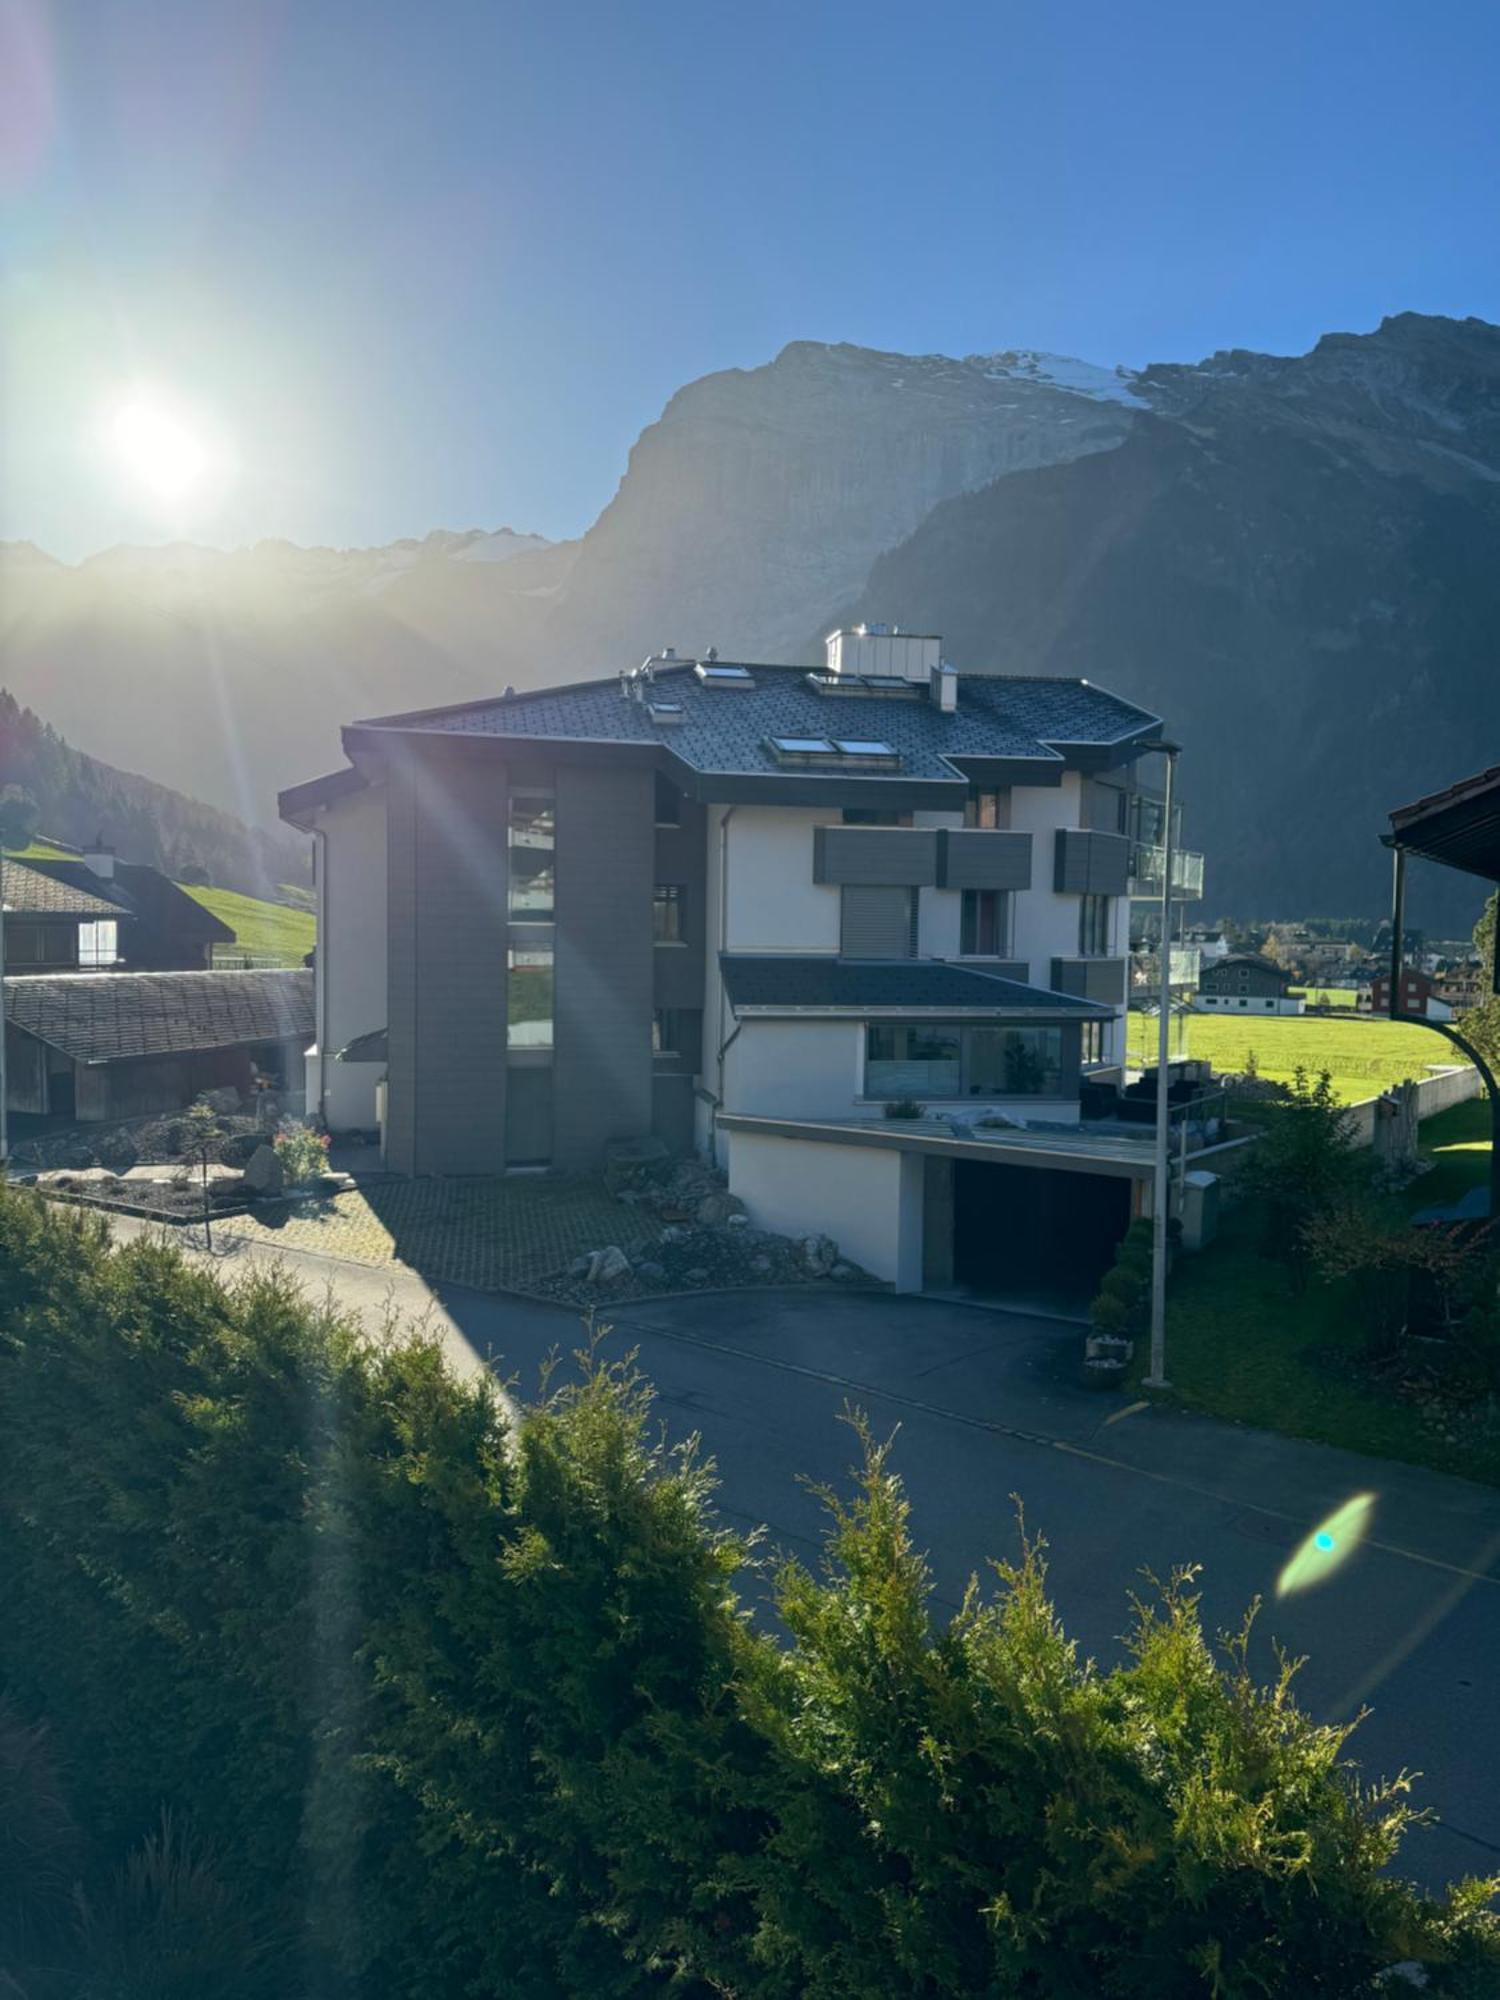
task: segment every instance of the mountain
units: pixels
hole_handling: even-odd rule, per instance
[[[175,879],[195,867],[216,887],[278,900],[284,884],[301,885],[308,875],[307,842],[284,827],[276,830],[254,829],[219,809],[81,753],[0,686],[0,781],[21,786],[38,804],[40,830],[52,838],[83,848],[102,836],[126,861],[158,867]]]
[[[994,660],[1012,671],[1085,674],[1162,713],[1185,748],[1180,772],[1193,844],[1208,853],[1208,902],[1247,918],[1288,912],[1377,913],[1388,903],[1389,862],[1378,842],[1388,810],[1497,759],[1500,729],[1500,328],[1404,315],[1367,337],[1329,336],[1296,361],[1232,352],[1196,367],[1147,369],[1133,384],[1147,406],[1116,451],[1015,475],[939,507],[833,614],[887,608],[918,629],[941,629],[953,660]],[[1412,921],[1429,926],[1472,924],[1480,889],[1441,871],[1427,869],[1412,889]]]
[[[871,616],[942,631],[954,662],[1092,676],[1163,712],[1188,749],[1182,769],[1195,843],[1209,851],[1210,906],[1243,914],[1378,912],[1385,888],[1377,834],[1387,807],[1494,757],[1500,693],[1491,665],[1500,633],[1495,532],[1500,483],[1500,328],[1404,314],[1368,334],[1330,334],[1299,358],[1235,352],[1130,373],[1021,349],[952,359],[795,342],[763,368],[722,371],[685,386],[635,444],[615,498],[575,542],[479,529],[376,549],[116,550],[70,567],[25,546],[0,552],[0,677],[86,748],[265,822],[277,788],[327,766],[348,717],[612,672],[663,645],[769,659],[814,656],[819,635],[840,618]],[[1455,923],[1471,899],[1451,885],[1433,893]]]

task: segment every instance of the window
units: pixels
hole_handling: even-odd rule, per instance
[[[683,1055],[686,1046],[685,1025],[681,1010],[673,1009],[658,1009],[654,1012],[652,1027],[652,1054],[661,1057],[673,1057]]]
[[[96,969],[116,964],[118,960],[117,936],[118,926],[116,920],[101,920],[96,922],[80,923],[78,930],[78,963],[81,968]]]
[[[1010,923],[1011,901],[1009,892],[997,890],[969,890],[962,894],[960,951],[962,956],[1006,957],[1010,948]]]
[[[960,1094],[961,1060],[961,1031],[953,1027],[907,1026],[891,1024],[871,1024],[867,1027],[865,1096],[878,1099],[952,1097]]]
[[[550,790],[517,790],[511,794],[508,831],[509,907],[512,917],[531,922],[550,920],[554,914],[555,848],[555,799]]]
[[[873,808],[844,808],[842,812],[842,823],[847,826],[909,827],[913,824],[910,811],[885,810]]]
[[[682,815],[682,795],[679,789],[659,773],[655,777],[654,822],[659,827],[677,827],[681,825]]]
[[[1080,898],[1079,927],[1079,956],[1103,956],[1109,954],[1112,907],[1112,899],[1108,896],[1089,894]]]
[[[910,887],[857,884],[844,884],[841,890],[840,953],[845,958],[876,959],[895,959],[915,957],[917,944],[918,892]]]
[[[551,1051],[553,1044],[554,990],[554,955],[551,943],[530,942],[524,945],[512,943],[507,952],[507,1050]]]
[[[999,1027],[968,1030],[965,1069],[967,1096],[1056,1096],[1060,1093],[1062,1064],[1061,1029],[1048,1027]]]
[[[678,944],[684,941],[682,908],[684,891],[680,885],[657,885],[653,892],[653,939],[656,944]]]
[[[1082,1024],[1081,1035],[1081,1059],[1084,1064],[1100,1064],[1105,1060],[1104,1051],[1105,1022],[1099,1021],[1089,1021]]]
[[[887,741],[872,739],[831,739],[815,737],[770,737],[765,741],[778,763],[784,766],[818,768],[900,770],[901,756]]]
[[[963,1028],[945,1025],[868,1023],[867,1027],[864,1095],[868,1098],[1057,1097],[1062,1088],[1062,1030],[1054,1027],[1004,1026]]]
[[[982,789],[971,792],[965,807],[965,826],[984,829],[1007,829],[1010,824],[1011,793],[1008,788],[995,789]]]

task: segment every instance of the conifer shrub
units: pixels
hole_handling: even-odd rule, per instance
[[[1394,1960],[1422,1960],[1435,1995],[1493,1992],[1500,1948],[1485,1882],[1429,1899],[1399,1877],[1404,1785],[1361,1789],[1344,1758],[1349,1729],[1318,1726],[1297,1707],[1289,1667],[1267,1688],[1249,1673],[1244,1632],[1217,1647],[1202,1632],[1192,1573],[1177,1574],[1136,1606],[1127,1658],[1108,1670],[1081,1659],[1052,1611],[1036,1539],[940,1618],[888,1450],[859,1425],[850,1491],[824,1494],[830,1530],[822,1566],[774,1563],[714,1515],[712,1466],[660,1434],[646,1382],[592,1345],[513,1416],[488,1379],[458,1378],[421,1331],[372,1341],[277,1278],[220,1283],[158,1244],[113,1248],[96,1220],[0,1188],[0,1687],[24,1733],[44,1718],[66,1812],[0,1784],[0,1852],[27,1812],[51,1826],[92,1930],[75,1946],[116,1971],[93,1988],[74,1967],[0,1964],[30,2000],[216,1991],[240,2000],[629,2000],[655,1995],[771,2000],[958,2000],[958,1996],[1358,1995]],[[769,1587],[775,1623],[746,1611]]]

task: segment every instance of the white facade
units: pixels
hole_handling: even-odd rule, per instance
[[[378,1127],[376,1085],[385,1072],[383,1063],[342,1063],[333,1059],[355,1037],[385,1029],[387,1022],[387,881],[386,794],[379,786],[358,791],[319,810],[315,843],[317,919],[315,1042],[305,1057],[308,1114],[321,1114],[330,1132],[368,1130]]]
[[[1258,996],[1219,994],[1198,992],[1191,1002],[1192,1010],[1237,1015],[1301,1015],[1305,1010],[1305,998],[1301,996]]]

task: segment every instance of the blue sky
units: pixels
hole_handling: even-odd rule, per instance
[[[72,558],[119,540],[376,542],[446,524],[578,533],[610,498],[633,439],[683,381],[718,368],[757,366],[797,337],[951,354],[1027,345],[1132,365],[1237,346],[1300,352],[1327,329],[1366,329],[1401,308],[1500,318],[1495,189],[1500,185],[1500,8],[1486,4],[1053,5],[685,4],[287,0],[0,0],[0,194],[5,234],[0,530]],[[101,443],[112,406],[144,389],[213,441],[222,474],[164,506]]]

